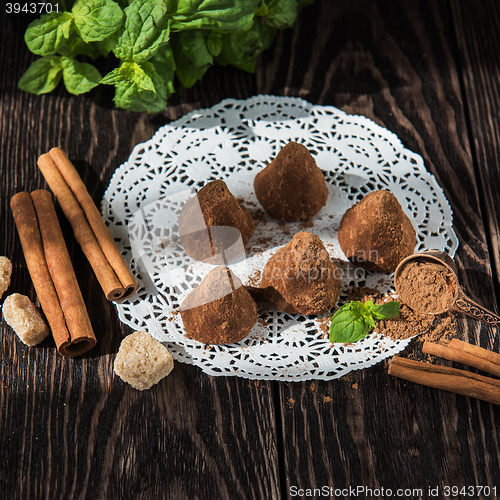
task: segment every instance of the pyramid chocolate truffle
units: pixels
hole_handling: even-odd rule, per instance
[[[288,222],[294,222],[311,219],[326,203],[328,196],[328,188],[322,172],[317,165],[309,150],[303,145],[295,142],[288,142],[281,150],[273,161],[257,174],[254,180],[254,189],[259,202],[267,213],[276,219]]]
[[[182,303],[180,307],[180,312],[186,332],[186,337],[210,344],[226,344],[240,341],[247,336],[257,321],[257,307],[255,302],[238,278],[226,266],[218,266],[210,271],[200,285],[191,292]]]
[[[289,243],[280,249],[269,259],[264,268],[260,285],[264,290],[264,296],[279,310],[284,312],[310,315],[315,314],[322,314],[334,307],[338,299],[341,282],[337,268],[331,259],[323,243],[319,237],[309,232],[298,232]]]
[[[248,210],[239,203],[222,180],[216,180],[208,183],[194,196],[187,201],[183,207],[179,216],[178,222],[180,238],[185,251],[192,259],[214,264],[223,264],[245,259],[245,248],[255,229],[255,224]]]
[[[410,220],[404,212],[396,197],[387,190],[378,190],[370,193],[355,205],[347,210],[343,216],[339,227],[338,238],[342,250],[349,260],[368,270],[378,271],[386,273],[394,272],[399,262],[414,252],[416,241],[416,233]]]

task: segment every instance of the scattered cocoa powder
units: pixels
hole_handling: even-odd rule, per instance
[[[323,338],[327,338],[329,337],[330,329],[330,325],[332,317],[330,315],[329,317],[319,318],[318,317],[317,322],[319,325],[320,329],[323,333]]]
[[[416,312],[401,301],[399,309],[399,315],[393,319],[387,320],[376,321],[375,331],[382,335],[387,336],[395,340],[401,340],[410,338],[419,335],[418,341],[430,340],[434,342],[455,336],[456,332],[454,318],[452,313],[446,313],[437,318],[431,315]],[[368,300],[374,300],[374,302],[379,304],[392,299],[371,296]]]
[[[278,223],[278,225],[279,229],[280,228],[283,235],[290,235],[290,227],[285,223],[282,222]]]
[[[258,287],[261,279],[261,271],[257,269],[256,269],[248,279],[246,286],[257,287]]]
[[[304,230],[308,228],[314,227],[314,222],[311,220],[309,220],[302,223],[301,223],[299,227],[303,230]]]
[[[353,286],[349,291],[347,295],[347,301],[360,301],[364,303],[368,300],[380,300],[381,295],[379,290],[375,288]]]
[[[399,316],[389,320],[376,321],[375,331],[384,336],[387,336],[395,340],[407,339],[422,333],[430,328],[432,324],[433,318],[432,316],[420,314],[416,313],[402,302],[399,309]]]
[[[402,301],[415,311],[421,313],[439,314],[448,309],[453,303],[455,299],[457,291],[457,286],[455,277],[452,271],[448,269],[445,265],[435,261],[430,261],[426,259],[412,259],[406,264],[402,268],[397,279],[397,289]]]
[[[266,318],[258,316],[258,322],[259,326],[264,327],[268,327],[268,326]]]
[[[455,317],[454,313],[449,312],[436,317],[429,331],[422,335],[420,338],[421,341],[438,342],[448,341],[455,337],[457,332],[456,333]]]

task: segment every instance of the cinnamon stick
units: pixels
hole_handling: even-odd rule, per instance
[[[499,405],[500,403],[500,381],[492,378],[486,377],[470,372],[453,368],[408,359],[395,356],[389,362],[388,373],[394,376],[423,385],[478,399]]]
[[[48,191],[40,190],[30,194],[25,192],[16,194],[11,201],[11,206],[23,249],[27,265],[41,305],[50,327],[59,352],[63,356],[74,357],[83,354],[95,345],[96,340],[68,253],[55,211],[51,195]]]
[[[56,291],[46,262],[36,214],[31,196],[28,192],[19,192],[11,198],[11,206],[27,266],[30,275],[42,308],[50,327],[57,345],[62,342],[56,339],[69,339],[69,334]]]
[[[38,165],[47,182],[57,198],[62,210],[73,228],[75,237],[89,261],[108,300],[116,300],[125,299],[136,291],[137,283],[125,262],[101,216],[78,173],[64,152],[58,148],[54,148],[38,158]]]
[[[489,352],[485,349],[454,339],[446,346],[425,341],[422,347],[422,352],[426,354],[434,355],[451,361],[461,363],[478,369],[495,376],[500,377],[500,364],[496,364],[483,357],[472,354],[477,352],[485,356],[489,353],[493,354],[500,358],[498,354]],[[457,340],[456,344],[453,340]]]
[[[500,366],[500,354],[468,343],[457,339],[452,339],[447,346],[453,349],[464,352],[485,360],[495,365]]]

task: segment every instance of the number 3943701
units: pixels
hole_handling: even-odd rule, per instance
[[[41,2],[17,3],[12,3],[10,2],[5,4],[5,12],[8,14],[19,14],[23,13],[28,14],[45,14],[53,12],[59,12],[59,3]]]

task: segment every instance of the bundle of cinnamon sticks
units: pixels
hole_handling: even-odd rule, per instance
[[[49,186],[56,197],[61,209],[72,226],[75,237],[87,258],[108,300],[122,300],[133,294],[138,286],[132,274],[126,264],[115,242],[77,171],[62,149],[53,147],[49,152],[39,156],[38,165]]]
[[[21,242],[27,266],[39,300],[48,322],[60,354],[69,357],[79,356],[89,350],[96,344],[96,340],[60,227],[52,200],[52,196],[47,190],[38,190],[31,193],[25,192],[16,193],[11,201],[11,206]]]
[[[24,192],[18,193],[11,199],[11,206],[28,268],[41,305],[53,334],[58,350],[62,355],[70,357],[81,355],[95,345],[96,340],[59,224],[50,192],[39,190],[32,193]],[[38,158],[38,165],[72,227],[75,237],[89,261],[108,300],[125,299],[135,292],[138,286],[78,173],[64,152],[57,147]]]
[[[490,377],[484,376],[468,371],[394,356],[389,362],[388,374],[423,385],[475,398],[495,404],[500,404],[500,380]],[[500,378],[500,354],[488,350],[459,340],[454,339],[445,345],[428,342],[424,342],[422,352],[473,367]]]

